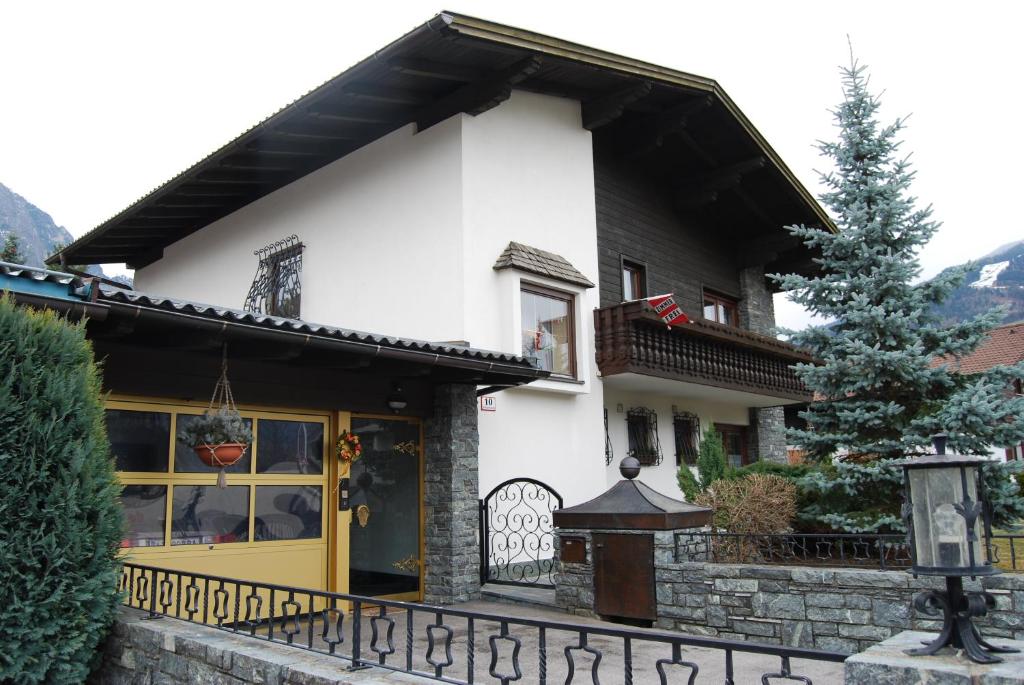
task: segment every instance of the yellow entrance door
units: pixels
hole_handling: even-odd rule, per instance
[[[239,411],[251,427],[255,439],[242,460],[226,469],[227,487],[217,488],[217,471],[203,464],[189,446],[174,437],[179,429],[201,413],[206,406],[121,397],[107,402],[107,429],[123,490],[126,531],[122,544],[127,561],[178,570],[320,590],[337,589],[338,577],[328,551],[346,549],[330,539],[339,522],[331,481],[335,477],[332,437],[341,416],[323,412],[278,411],[242,406]]]

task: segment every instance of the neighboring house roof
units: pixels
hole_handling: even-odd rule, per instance
[[[935,365],[946,363],[953,369],[966,374],[979,373],[996,366],[1010,366],[1024,362],[1024,320],[999,327],[992,330],[986,340],[971,354],[959,359],[949,358],[935,361]]]
[[[94,280],[42,269],[0,262],[0,291],[9,291],[20,301],[33,306],[49,307],[78,316],[86,316],[99,323],[109,320],[149,321],[176,329],[204,329],[216,334],[228,333],[240,339],[259,339],[295,347],[321,347],[349,354],[388,357],[431,366],[451,367],[469,373],[479,373],[481,384],[500,383],[506,379],[516,385],[549,376],[549,372],[535,368],[529,360],[519,356],[464,346],[387,336],[158,296],[99,284]],[[172,334],[161,345],[165,347],[175,345]]]
[[[594,287],[593,283],[562,256],[516,242],[510,242],[493,266],[495,270],[513,268],[565,282],[589,288]]]
[[[5,291],[19,292],[29,295],[43,297],[51,297],[69,300],[81,299],[74,294],[74,289],[82,285],[82,280],[71,274],[0,261],[0,292]]]
[[[615,139],[625,150],[647,154],[649,167],[670,170],[687,203],[687,194],[718,193],[708,185],[746,174],[741,198],[701,209],[723,226],[754,222],[767,226],[803,223],[834,227],[826,213],[716,81],[502,25],[446,11],[278,111],[47,259],[52,264],[125,262],[137,269],[160,258],[165,247],[195,231],[411,122],[421,131],[457,113],[479,114],[507,100],[513,87],[582,101],[582,126],[587,129],[614,128]],[[771,244],[756,246],[758,250],[774,249]],[[747,172],[763,168],[755,177]]]

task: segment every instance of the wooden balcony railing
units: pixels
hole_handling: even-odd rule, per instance
[[[636,373],[799,401],[810,401],[811,395],[790,368],[793,363],[814,361],[811,357],[794,346],[770,337],[702,320],[669,329],[644,302],[630,302],[595,310],[596,358],[601,374],[606,377],[624,373]]]

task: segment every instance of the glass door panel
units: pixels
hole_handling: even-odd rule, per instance
[[[350,475],[350,504],[352,511],[350,542],[350,592],[357,595],[377,596],[409,595],[418,599],[420,587],[420,434],[418,423],[399,419],[354,417],[351,421],[351,431],[360,437],[363,447],[362,458],[352,464]]]

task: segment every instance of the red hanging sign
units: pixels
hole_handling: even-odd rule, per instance
[[[672,294],[668,294],[645,298],[648,303],[666,324],[669,328],[674,325],[686,324],[692,322],[689,318],[679,307],[675,302]]]

